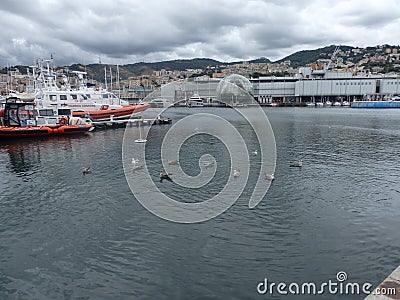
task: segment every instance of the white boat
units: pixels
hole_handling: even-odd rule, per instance
[[[343,101],[342,104],[343,107],[350,107],[350,102],[346,101]]]
[[[190,107],[203,107],[204,105],[203,99],[197,94],[192,95],[187,101],[187,106]]]
[[[324,103],[322,102],[316,102],[315,105],[317,107],[323,107],[324,105]]]
[[[337,107],[341,106],[341,103],[339,101],[335,101],[332,105]]]
[[[106,90],[100,87],[98,88],[88,87],[85,76],[88,74],[86,72],[78,71],[72,71],[71,73],[77,75],[73,78],[69,78],[65,81],[67,81],[67,88],[69,85],[70,89],[80,91],[84,93],[87,96],[88,100],[98,103],[106,105],[117,105],[124,106],[129,105],[129,101],[123,100],[118,97],[113,93]],[[75,79],[75,85],[71,88],[70,81]]]
[[[173,103],[170,99],[162,98],[158,98],[154,99],[149,102],[150,108],[165,108],[169,107],[173,105]]]
[[[328,100],[323,104],[328,107],[331,106],[332,106],[332,102]]]
[[[234,102],[232,106],[238,108],[247,107],[249,106],[245,103]]]
[[[315,107],[315,103],[311,102],[309,102],[305,104],[307,105],[305,106],[310,107]]]
[[[37,65],[33,67],[33,78],[34,82],[33,91],[35,94],[36,104],[38,108],[52,108],[56,109],[67,108],[71,110],[73,115],[78,117],[89,115],[95,121],[107,121],[121,119],[128,119],[133,114],[139,113],[147,109],[149,105],[144,103],[129,105],[129,103],[120,99],[113,93],[100,89],[95,89],[87,87],[83,76],[86,72],[71,72],[77,75],[77,84],[73,87],[70,83],[70,79],[64,75],[62,84],[57,85],[57,77],[52,65],[53,60],[38,60]]]

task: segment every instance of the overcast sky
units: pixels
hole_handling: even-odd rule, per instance
[[[202,57],[226,62],[266,57],[272,60],[280,59],[299,50],[312,49],[333,44],[339,44],[363,47],[384,44],[398,45],[400,40],[400,0],[357,0],[347,1],[325,0],[274,0],[268,1],[256,0],[252,1],[244,0],[114,0],[110,1],[100,0],[40,0],[0,0],[0,65],[4,66],[20,64],[31,65],[35,58],[49,58],[52,52],[57,65],[68,65],[74,63],[86,64],[100,62],[110,64],[125,64],[143,61],[150,62],[166,60]]]

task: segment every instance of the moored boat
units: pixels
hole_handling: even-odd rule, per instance
[[[190,107],[203,107],[204,105],[203,99],[197,94],[193,94],[188,100],[187,98],[187,106]]]
[[[74,116],[90,115],[93,120],[100,121],[110,121],[113,119],[129,119],[132,115],[146,110],[149,106],[148,104],[130,104],[126,101],[120,99],[114,94],[100,88],[94,88],[88,87],[84,78],[85,72],[72,71],[77,75],[77,83],[74,87],[70,83],[69,77],[63,76],[61,85],[57,80],[57,75],[53,68],[53,61],[52,60],[38,60],[36,65],[33,69],[34,90],[36,102],[38,108],[45,108],[52,107],[56,109],[70,108]]]
[[[71,112],[74,117],[83,117],[88,116],[94,121],[109,121],[121,119],[125,119],[129,118],[132,114],[136,114],[145,111],[149,107],[149,103],[140,103],[140,104],[124,106],[116,108],[111,109],[89,110],[76,110]]]
[[[33,99],[21,99],[13,97],[6,100],[5,107],[1,114],[0,138],[40,137],[44,136],[65,135],[80,134],[85,133],[94,129],[94,125],[83,120],[78,120],[64,115],[52,116],[53,119],[49,116],[38,116],[38,112],[35,107]],[[43,121],[42,125],[38,124],[38,120]],[[46,122],[47,118],[49,118],[50,122]],[[50,121],[57,120],[54,122]]]

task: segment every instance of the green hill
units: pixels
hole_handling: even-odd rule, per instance
[[[305,50],[299,51],[277,61],[275,62],[282,62],[287,60],[291,60],[291,66],[294,68],[302,66],[315,62],[319,59],[329,59],[332,55],[337,45],[332,45],[312,50]],[[340,46],[340,50],[346,51],[351,49],[354,47],[346,46]]]
[[[143,62],[128,64],[119,66],[120,79],[126,79],[133,76],[150,75],[154,71],[163,69],[171,71],[183,71],[189,69],[202,69],[204,74],[210,75],[213,72],[219,70],[207,70],[208,67],[216,67],[224,65],[230,65],[242,63],[242,61],[232,62],[228,63],[206,58],[196,58],[192,59],[182,59],[147,63]],[[248,61],[250,63],[278,63],[289,60],[291,61],[291,67],[295,68],[308,65],[320,59],[330,59],[337,45],[328,46],[312,50],[305,50],[299,51],[274,62],[271,62],[268,58],[264,57]],[[381,45],[372,47],[361,48],[357,48],[357,51],[352,51],[356,47],[344,46],[340,46],[340,51],[337,56],[344,62],[349,62],[355,64],[366,57],[372,57],[390,53],[394,48],[393,53],[400,53],[400,46]],[[104,71],[105,65],[99,64],[90,64],[85,66],[80,64],[74,64],[69,66],[59,67],[57,69],[65,68],[72,70],[86,71],[88,74],[88,78],[92,78],[98,81],[104,81]],[[384,72],[400,70],[388,57],[385,61],[378,61],[375,60],[362,64],[367,68],[381,67]],[[106,65],[108,79],[110,75],[110,67],[112,70],[113,78],[116,78],[116,65]],[[27,66],[16,66],[9,68],[13,71],[17,67],[21,73],[26,74]],[[0,69],[0,73],[7,74],[8,68]]]

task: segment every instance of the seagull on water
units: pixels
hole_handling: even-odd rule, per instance
[[[92,173],[91,172],[91,167],[83,167],[82,170],[82,174],[84,175]]]
[[[179,165],[179,160],[170,160],[169,162],[168,160],[168,165]]]
[[[301,158],[300,160],[292,162],[290,165],[292,167],[302,167],[303,162]]]
[[[216,164],[215,163],[211,161],[212,162],[204,162],[204,167],[207,168],[212,167]]]
[[[165,178],[165,180],[172,181],[172,180],[169,175],[171,175],[164,171],[160,171],[160,176],[159,174],[160,180],[161,183]]]
[[[269,174],[265,173],[265,179],[271,181],[273,181],[275,179],[274,174],[275,173]]]
[[[142,165],[134,165],[133,167],[133,171],[135,171],[142,170],[144,167],[144,165],[140,164]]]

